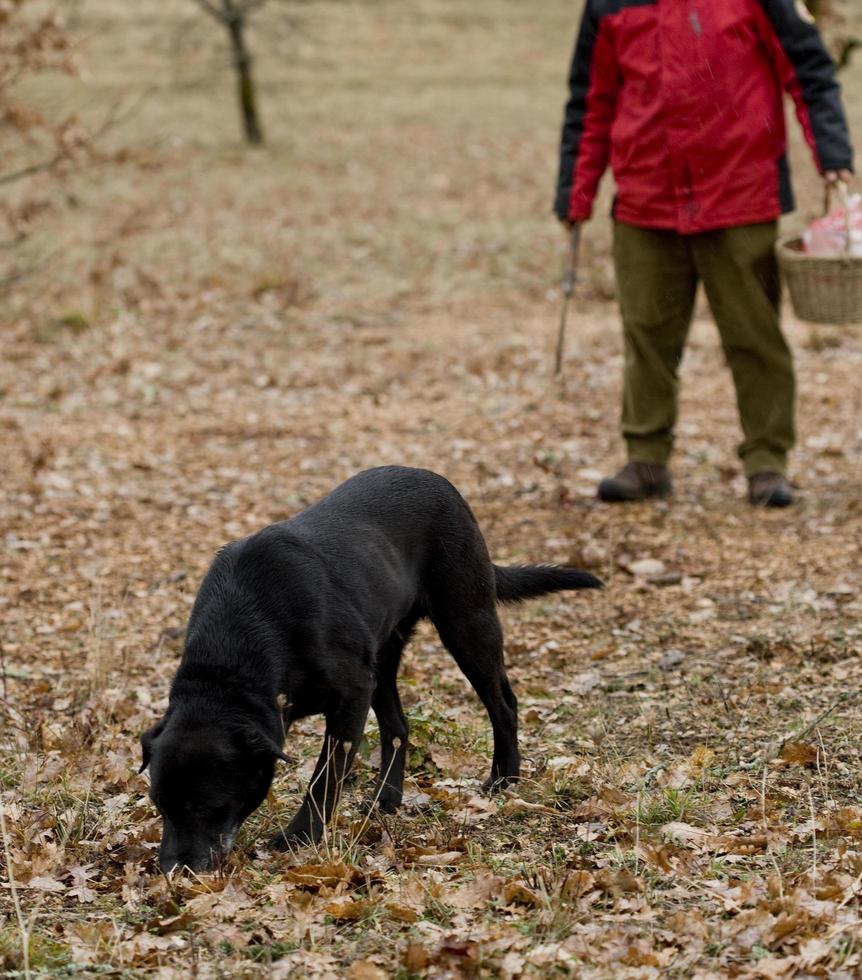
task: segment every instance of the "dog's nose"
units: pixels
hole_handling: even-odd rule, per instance
[[[194,872],[208,872],[214,869],[215,861],[212,854],[204,855],[187,854],[183,855],[160,857],[159,863],[161,872],[167,874],[185,869]]]

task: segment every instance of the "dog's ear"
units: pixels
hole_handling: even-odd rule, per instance
[[[140,739],[142,751],[142,763],[138,771],[139,773],[143,773],[151,761],[152,745],[155,740],[162,732],[166,724],[166,718],[163,718],[141,735]]]
[[[297,760],[287,755],[276,741],[266,733],[255,728],[246,730],[246,735],[249,746],[255,751],[272,756],[277,759],[289,764],[295,764]]]
[[[261,735],[259,743],[263,745],[264,749],[273,755],[276,759],[289,764],[295,764],[297,760],[287,755],[277,743],[266,735]]]
[[[275,742],[270,742],[269,747],[276,759],[289,764],[294,764],[297,762],[296,758],[288,756]]]

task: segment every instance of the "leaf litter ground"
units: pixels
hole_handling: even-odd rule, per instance
[[[859,968],[862,813],[858,799],[859,662],[859,339],[813,351],[798,328],[802,390],[801,503],[793,512],[770,514],[748,509],[738,468],[727,461],[736,432],[732,404],[710,324],[699,322],[685,368],[686,395],[674,502],[612,510],[593,501],[595,475],[615,462],[614,427],[619,354],[613,309],[596,304],[580,314],[581,338],[561,384],[549,377],[551,306],[510,315],[518,301],[400,317],[395,327],[328,321],[321,309],[291,313],[289,329],[273,303],[247,304],[240,320],[225,296],[178,306],[150,345],[131,321],[56,345],[19,345],[15,363],[4,368],[3,636],[3,778],[8,847],[2,955],[7,969],[23,968],[8,880],[10,866],[29,928],[33,969],[252,975],[562,975],[590,970],[599,975],[853,976]],[[366,821],[355,806],[372,782],[376,742],[373,725],[337,825],[320,849],[268,855],[261,845],[296,806],[319,744],[320,724],[305,721],[289,737],[299,768],[280,773],[273,795],[242,833],[235,860],[221,878],[167,880],[154,874],[159,827],[138,768],[137,736],[163,709],[194,590],[214,550],[225,541],[292,513],[362,466],[395,461],[446,472],[472,502],[497,561],[567,561],[593,569],[608,581],[605,594],[546,599],[505,613],[508,660],[521,705],[526,778],[515,791],[490,799],[478,790],[488,764],[489,730],[477,701],[429,628],[411,643],[401,681],[412,727],[408,802],[400,815]],[[32,393],[53,383],[63,388],[48,413]]]

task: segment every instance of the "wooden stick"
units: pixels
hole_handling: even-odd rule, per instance
[[[571,230],[569,255],[567,264],[564,270],[562,284],[563,301],[556,349],[554,374],[558,376],[562,373],[566,329],[570,302],[573,295],[576,281],[580,239],[580,223],[575,223]]]

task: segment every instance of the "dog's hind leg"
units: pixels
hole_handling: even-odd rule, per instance
[[[509,682],[504,666],[502,629],[492,599],[489,606],[472,608],[453,602],[449,595],[448,606],[441,601],[432,612],[432,619],[444,643],[484,704],[492,724],[494,743],[494,751],[490,776],[484,783],[484,789],[501,789],[518,778],[520,771],[520,756],[517,737],[517,700]]]
[[[397,674],[403,650],[410,637],[418,617],[410,617],[401,623],[378,654],[377,683],[372,699],[372,706],[379,724],[381,744],[380,776],[369,806],[376,806],[383,812],[393,813],[402,803],[404,771],[407,753],[408,727],[397,688]]]
[[[357,692],[349,702],[339,704],[326,713],[326,727],[323,747],[301,807],[286,829],[272,839],[271,846],[284,850],[293,843],[318,843],[338,803],[345,778],[348,774],[364,731],[371,700],[371,688]]]

